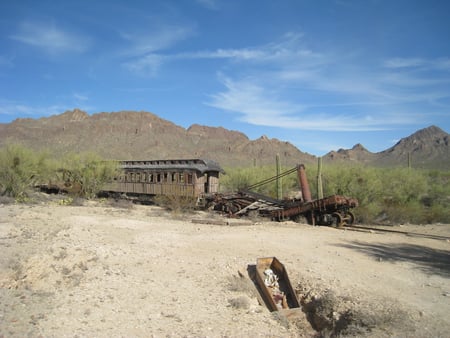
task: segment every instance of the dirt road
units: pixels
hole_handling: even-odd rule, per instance
[[[155,206],[113,206],[105,202],[87,202],[82,206],[64,206],[56,200],[36,205],[0,204],[0,337],[304,337],[312,337],[320,331],[324,337],[334,334],[379,337],[448,337],[450,330],[450,242],[444,240],[369,232],[344,231],[289,222],[284,223],[229,220],[230,225],[196,224],[193,219],[224,220],[217,215],[204,213],[172,215]],[[290,321],[258,304],[256,292],[248,278],[239,277],[257,258],[275,255],[287,268],[291,281],[303,304],[304,315]],[[450,225],[409,226],[397,229],[450,236]]]

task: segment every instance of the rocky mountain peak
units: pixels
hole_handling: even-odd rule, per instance
[[[357,143],[359,144],[354,145],[352,149],[350,150],[355,151],[368,152],[368,151],[361,143]]]
[[[191,158],[200,157],[215,160],[225,167],[273,164],[278,153],[283,165],[316,164],[317,157],[303,152],[288,142],[264,136],[251,141],[244,133],[219,127],[211,127],[194,124],[186,129],[149,112],[122,111],[109,113],[105,112],[90,115],[83,110],[73,109],[58,115],[37,119],[18,119],[8,124],[0,124],[0,146],[10,143],[20,143],[37,150],[46,149],[57,155],[73,152],[93,151],[106,158],[117,159]],[[359,143],[348,149],[332,151],[323,157],[325,162],[361,163],[378,166],[401,166],[408,165],[410,158],[413,166],[427,168],[443,168],[448,169],[450,165],[449,134],[436,126],[430,126],[402,139],[394,146],[382,152],[372,153]]]
[[[89,118],[89,117],[88,113],[84,111],[77,108],[73,109],[75,110],[70,111],[70,110],[63,113],[63,114],[55,116],[57,117],[61,120],[72,121],[81,121]]]

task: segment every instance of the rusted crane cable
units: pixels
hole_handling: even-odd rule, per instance
[[[286,176],[293,173],[297,171],[297,167],[295,167],[293,168],[288,170],[284,172],[279,175],[276,175],[272,177],[266,179],[262,181],[256,183],[252,185],[246,187],[245,190],[252,190],[260,187],[270,183],[278,179],[279,178]]]

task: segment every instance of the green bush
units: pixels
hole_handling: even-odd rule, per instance
[[[37,184],[47,179],[50,174],[48,156],[44,153],[38,153],[19,145],[9,145],[0,150],[0,195],[13,197],[18,201],[23,201],[28,199],[30,190]]]
[[[106,161],[94,153],[73,153],[65,156],[62,160],[62,178],[72,189],[71,193],[87,198],[93,198],[100,192],[103,186],[117,176],[119,171],[118,163],[111,161]]]
[[[105,161],[97,155],[91,153],[81,154],[70,154],[61,159],[52,159],[44,152],[37,152],[20,145],[9,145],[0,150],[0,195],[13,197],[16,201],[26,201],[29,197],[30,193],[37,184],[42,184],[51,183],[65,186],[69,192],[82,197],[90,198],[95,196],[101,189],[104,184],[111,181],[113,177],[118,174],[118,163],[111,161]]]

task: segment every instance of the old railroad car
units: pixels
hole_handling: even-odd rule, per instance
[[[224,172],[222,168],[215,162],[207,159],[174,159],[172,160],[148,160],[140,161],[134,160],[124,161],[120,161],[121,174],[104,187],[104,192],[125,194],[129,196],[156,196],[154,195],[201,197],[207,194],[213,194],[218,192],[219,188],[219,174]]]

